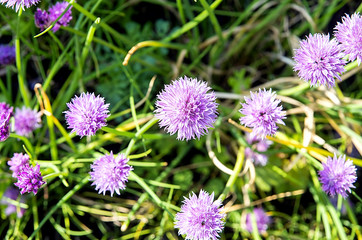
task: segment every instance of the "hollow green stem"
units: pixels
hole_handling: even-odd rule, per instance
[[[157,120],[159,119],[153,118],[143,126],[135,135],[135,136],[130,142],[126,150],[125,155],[128,156],[131,152],[134,145],[137,139],[150,128],[159,121]]]
[[[244,160],[244,150],[245,150],[243,146],[242,145],[239,149],[237,156],[237,158],[233,172],[233,173],[229,178],[223,192],[219,197],[218,200],[223,201],[233,186],[242,168]]]
[[[22,8],[19,9],[18,17],[16,35],[15,41],[16,59],[16,65],[18,73],[18,80],[20,92],[24,101],[25,106],[30,107],[30,101],[28,95],[26,86],[23,74],[22,73],[22,67],[20,49],[20,23],[22,12]]]

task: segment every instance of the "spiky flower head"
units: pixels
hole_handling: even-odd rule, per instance
[[[347,156],[342,155],[338,158],[335,152],[333,159],[328,156],[326,162],[322,163],[323,169],[319,171],[319,179],[322,185],[322,189],[331,196],[334,196],[338,194],[345,198],[348,196],[347,192],[351,193],[351,188],[355,188],[353,184],[357,179],[356,168],[351,160],[345,160]]]
[[[110,154],[101,157],[95,160],[91,167],[92,171],[90,173],[92,184],[96,186],[95,190],[99,190],[99,193],[103,193],[105,196],[106,191],[110,191],[112,197],[115,191],[120,196],[120,189],[123,190],[126,188],[126,183],[131,170],[134,168],[126,163],[130,160],[123,154],[119,154],[115,157],[111,151]]]
[[[14,63],[16,57],[15,52],[15,46],[5,45],[0,45],[0,65],[8,65]]]
[[[33,167],[29,165],[25,165],[25,167],[21,169],[21,170],[17,176],[18,180],[14,185],[18,187],[19,187],[20,191],[21,194],[33,192],[35,195],[38,191],[38,190],[45,182],[42,177],[40,171],[40,165],[37,164],[35,167]]]
[[[9,167],[10,165],[10,169],[13,173],[12,172],[12,177],[16,178],[22,170],[23,168],[28,166],[29,164],[29,156],[28,154],[18,153],[14,153],[14,155],[8,163]]]
[[[347,62],[343,59],[344,55],[341,50],[341,47],[335,39],[330,40],[329,35],[319,34],[318,33],[313,35],[309,35],[306,40],[302,40],[300,44],[300,48],[295,50],[295,54],[294,58],[295,62],[294,71],[298,71],[298,76],[308,83],[309,79],[311,86],[327,85],[327,87],[331,87],[335,86],[335,78],[341,80],[340,74],[341,74],[345,71],[344,66]]]
[[[27,8],[32,7],[30,6],[35,5],[41,0],[0,0],[1,5],[2,4],[6,4],[6,7],[14,8],[15,7],[16,12],[18,11],[20,7],[24,10],[25,10],[24,7]]]
[[[280,124],[285,125],[282,119],[285,119],[285,113],[282,109],[282,106],[278,106],[280,100],[276,99],[276,93],[269,89],[269,91],[259,89],[259,92],[250,92],[251,95],[250,98],[244,97],[246,103],[242,103],[242,108],[239,110],[244,116],[240,118],[240,122],[247,127],[253,128],[251,135],[251,137],[257,136],[263,140],[267,135],[274,135],[279,127],[275,124]]]
[[[23,216],[26,210],[25,208],[20,208],[19,210],[21,211],[17,211],[17,206],[12,204],[7,200],[9,199],[17,201],[20,193],[19,192],[18,190],[12,187],[8,187],[4,193],[0,201],[0,204],[4,205],[8,205],[7,206],[5,210],[5,215],[8,216],[13,213],[17,213],[17,217],[20,218]],[[19,201],[20,203],[24,203],[25,202],[25,198],[22,196],[21,196]]]
[[[14,126],[15,133],[22,136],[26,136],[26,137],[30,136],[33,131],[41,126],[41,122],[40,113],[39,113],[35,110],[33,110],[24,106],[20,109],[21,108],[16,108],[14,116],[15,125]]]
[[[110,104],[105,104],[104,98],[99,96],[95,97],[94,93],[81,93],[80,97],[76,96],[67,104],[69,110],[64,112],[66,121],[68,125],[68,128],[73,130],[70,132],[74,132],[81,137],[86,136],[91,136],[95,134],[97,130],[107,125],[106,122],[106,118],[110,116],[108,108]]]
[[[13,113],[13,108],[6,104],[7,103],[0,102],[0,142],[4,141],[9,137],[10,133],[10,119]]]
[[[178,235],[186,235],[186,239],[195,240],[208,240],[210,239],[215,240],[219,238],[219,233],[223,231],[224,225],[224,219],[226,216],[226,214],[221,212],[223,209],[221,201],[219,200],[214,201],[214,192],[210,196],[206,191],[200,190],[199,197],[194,193],[190,194],[188,198],[184,197],[183,205],[181,207],[181,211],[176,214],[175,220],[175,228],[179,228]]]
[[[267,215],[263,209],[264,208],[258,207],[260,208],[254,208],[253,211],[255,218],[257,226],[258,232],[261,233],[265,232],[267,230],[268,226],[271,222],[271,218]],[[251,213],[248,213],[246,217],[246,229],[248,232],[252,232],[253,230]]]
[[[189,78],[185,76],[173,81],[170,85],[165,85],[165,89],[158,94],[156,104],[155,117],[160,120],[159,123],[160,127],[165,127],[165,130],[172,135],[177,132],[177,140],[188,140],[198,138],[198,139],[203,135],[207,134],[209,127],[212,127],[217,117],[217,106],[215,92],[208,92],[211,88],[207,86],[207,83],[196,79]]]
[[[253,147],[249,148],[250,147],[245,148],[245,158],[249,158],[253,161],[255,165],[258,165],[265,166],[268,160],[267,156],[257,152],[265,152],[269,147],[272,143],[271,141],[265,139],[261,139],[261,138],[255,135],[254,136],[247,132],[246,137],[246,141]]]
[[[54,22],[65,10],[68,7],[69,3],[65,1],[61,2],[57,2],[56,4],[49,8],[48,13],[49,11],[49,18],[51,22]],[[55,32],[59,30],[60,26],[67,26],[68,24],[72,19],[72,13],[71,11],[72,5],[67,11],[58,21],[54,26],[52,29],[53,32]]]
[[[355,13],[350,17],[347,13],[342,19],[342,23],[338,22],[335,28],[335,32],[334,33],[336,38],[341,44],[341,48],[344,53],[349,55],[348,58],[351,62],[357,59],[358,65],[360,65],[362,61],[362,17],[359,13]]]
[[[48,14],[46,10],[43,10],[39,8],[38,7],[34,15],[35,26],[41,29],[41,31],[42,31],[48,27],[50,26],[50,19]]]

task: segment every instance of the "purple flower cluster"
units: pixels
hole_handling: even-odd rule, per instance
[[[8,201],[6,198],[8,198],[12,200],[17,200],[19,196],[19,191],[16,189],[12,187],[8,187],[6,191],[4,193],[1,199],[0,204],[4,205],[8,205],[7,206],[5,210],[5,215],[8,216],[12,214],[13,213],[17,213],[17,217],[20,218],[23,216],[26,210],[27,209],[21,208],[20,207],[20,211],[17,211],[17,207]],[[25,198],[22,196],[21,196],[19,201],[20,203],[24,203],[25,202]]]
[[[40,0],[0,0],[1,5],[6,3],[6,7],[14,8],[15,6],[16,12],[18,11],[20,7],[24,10],[25,10],[24,7],[28,8],[32,6],[33,5],[37,4]]]
[[[44,182],[40,172],[40,166],[36,165],[34,168],[29,165],[29,155],[20,153],[15,153],[14,155],[8,163],[8,164],[13,172],[12,176],[18,179],[18,182],[14,184],[19,187],[21,191],[21,194],[33,192],[35,195],[38,190],[45,182]]]
[[[8,163],[9,167],[10,165],[10,170],[13,171],[12,176],[12,177],[16,178],[25,166],[29,164],[29,155],[21,153],[14,153],[14,155]]]
[[[14,46],[6,45],[0,45],[0,65],[8,65],[14,63],[16,57],[15,52],[15,48]]]
[[[20,109],[21,108],[16,108],[14,116],[15,125],[14,128],[16,134],[27,137],[30,136],[33,131],[41,126],[41,122],[40,113],[39,113],[35,110],[33,110],[24,106]]]
[[[49,16],[46,10],[41,10],[43,9],[38,8],[35,13],[34,15],[35,25],[37,27],[42,31],[48,27],[49,27],[51,23],[50,20]],[[53,30],[54,32],[54,29]]]
[[[348,196],[347,192],[351,192],[351,188],[355,188],[353,184],[357,179],[356,168],[351,160],[345,160],[346,156],[344,155],[338,157],[335,153],[333,158],[328,157],[326,162],[322,164],[323,170],[319,170],[319,179],[322,185],[322,189],[331,196],[334,196],[338,194],[345,198]]]
[[[338,22],[335,28],[334,34],[337,40],[341,44],[341,48],[344,52],[344,53],[349,55],[348,57],[349,61],[353,61],[357,59],[358,65],[360,65],[362,61],[362,17],[359,13],[355,13],[350,17],[347,13],[342,19],[342,23]]]
[[[14,184],[21,189],[20,190],[21,194],[33,192],[35,194],[36,194],[38,190],[45,182],[42,177],[40,171],[40,165],[37,164],[35,167],[31,167],[31,166],[27,164],[22,168],[17,177],[19,181]]]
[[[266,231],[268,227],[268,226],[271,222],[271,218],[267,215],[266,214],[264,210],[260,207],[261,208],[254,208],[253,213],[255,217],[256,221],[257,228],[259,233],[262,233]],[[251,214],[250,212],[246,217],[246,229],[248,232],[252,232],[253,231]]]
[[[160,120],[159,123],[160,127],[165,127],[165,130],[172,135],[177,132],[177,139],[182,140],[186,139],[187,140],[199,138],[207,133],[209,127],[212,127],[217,117],[217,106],[215,92],[208,92],[211,88],[207,86],[207,83],[186,77],[173,81],[170,85],[166,85],[164,90],[158,94],[158,97],[156,103],[155,117]]]
[[[275,124],[280,124],[285,125],[282,119],[285,119],[285,113],[282,109],[282,106],[278,106],[280,100],[276,99],[276,94],[271,89],[268,91],[259,89],[259,92],[250,92],[251,96],[249,97],[251,98],[245,97],[245,102],[247,103],[242,103],[242,107],[239,111],[245,116],[241,117],[240,120],[241,124],[253,128],[251,135],[252,137],[257,136],[263,140],[267,135],[274,135],[279,127]]]
[[[347,62],[342,58],[348,55],[349,62],[357,59],[358,66],[360,65],[362,58],[362,19],[359,13],[354,13],[351,18],[347,13],[342,19],[342,23],[338,22],[335,28],[335,39],[330,39],[329,35],[319,34],[309,35],[306,40],[302,40],[300,44],[300,48],[295,50],[295,54],[294,58],[295,62],[294,71],[298,71],[298,76],[306,81],[310,81],[311,86],[325,85],[328,87],[335,87],[335,78],[341,80],[340,75],[345,71],[344,67]]]
[[[54,5],[49,8],[48,11],[44,10],[38,8],[34,15],[35,25],[43,31],[45,29],[50,26],[50,24],[56,20],[65,10],[68,7],[69,3],[65,1],[61,2],[58,2]],[[57,22],[52,29],[53,33],[54,32],[58,31],[61,26],[67,26],[68,24],[72,19],[72,13],[71,11],[72,5],[66,12]]]
[[[347,62],[343,59],[344,55],[342,49],[338,42],[334,39],[330,40],[329,35],[317,34],[310,34],[308,38],[302,41],[300,48],[295,50],[295,54],[294,59],[296,63],[294,67],[294,71],[298,71],[298,76],[306,81],[310,81],[311,86],[325,85],[332,88],[335,84],[335,78],[341,80],[340,75],[345,71],[344,67]]]
[[[186,239],[201,240],[208,240],[210,239],[215,240],[219,238],[219,233],[223,231],[224,225],[224,219],[227,215],[225,213],[221,213],[223,209],[221,201],[219,200],[214,201],[214,192],[210,196],[206,191],[200,190],[199,197],[194,193],[190,194],[188,198],[184,197],[183,205],[181,207],[181,211],[176,214],[175,221],[175,228],[179,229],[178,235],[186,235]]]
[[[82,137],[85,136],[91,136],[95,134],[97,130],[107,125],[106,122],[106,118],[110,116],[108,108],[109,104],[104,104],[104,98],[99,96],[95,97],[94,93],[81,93],[80,97],[76,96],[72,99],[70,103],[67,103],[69,110],[64,112],[67,124],[70,129],[78,135]]]
[[[128,181],[128,177],[133,168],[126,163],[130,160],[123,154],[118,154],[115,158],[112,152],[109,154],[101,157],[95,160],[91,167],[92,171],[90,173],[91,177],[90,181],[94,181],[91,185],[95,185],[97,190],[104,195],[106,191],[110,191],[112,197],[115,191],[120,196],[120,189],[124,190],[126,186],[126,182]]]
[[[269,147],[272,143],[271,141],[264,139],[259,138],[258,136],[254,136],[248,133],[247,133],[246,137],[246,141],[251,145],[252,145],[252,148],[247,147],[246,149],[245,147],[245,158],[247,158],[253,161],[255,165],[258,165],[265,166],[268,160],[267,156],[258,152],[265,152]],[[257,152],[255,152],[256,149]]]
[[[0,102],[0,142],[4,141],[9,137],[10,131],[10,119],[13,114],[13,108],[6,104],[7,103]]]

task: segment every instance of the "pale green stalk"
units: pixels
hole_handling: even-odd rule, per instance
[[[25,106],[30,107],[30,100],[28,94],[28,92],[22,71],[21,55],[20,50],[20,23],[22,12],[22,8],[19,9],[16,34],[15,42],[16,58],[16,63],[18,74],[18,80],[20,92],[24,101]]]

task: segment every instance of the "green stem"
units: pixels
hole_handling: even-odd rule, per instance
[[[173,214],[167,209],[165,205],[161,200],[147,184],[144,180],[134,173],[134,171],[131,171],[129,177],[137,182],[151,197],[155,202],[156,204],[169,213],[169,214],[173,219]]]
[[[70,0],[68,6],[66,8],[58,18],[53,22],[52,22],[50,26],[40,33],[33,37],[36,38],[41,36],[53,28],[55,25],[64,15],[70,8],[71,7],[73,2],[74,2],[74,0]]]
[[[135,136],[130,142],[126,150],[125,155],[128,156],[131,152],[134,145],[137,139],[150,128],[159,121],[157,120],[159,119],[153,118],[143,126],[135,135]]]
[[[34,231],[28,239],[29,240],[33,239],[35,235],[52,215],[55,211],[67,201],[79,190],[86,184],[89,182],[89,176],[87,175],[84,179],[71,190],[64,196],[60,199],[60,200],[47,214],[42,220],[39,225],[39,227],[34,230]]]
[[[33,222],[34,229],[37,229],[39,225],[39,221],[38,212],[36,196],[33,196],[32,199],[32,208],[33,216],[34,224]],[[36,238],[39,239],[40,239],[40,235],[38,232]]]
[[[237,156],[237,158],[233,172],[233,173],[229,178],[222,194],[219,196],[218,200],[223,201],[233,186],[242,168],[244,160],[244,150],[245,150],[243,146],[242,145],[239,149]]]
[[[126,44],[130,44],[130,40],[108,25],[105,22],[101,21],[99,25],[105,30],[111,33],[115,38],[120,40],[124,43]],[[92,20],[93,21],[94,21],[98,18],[96,16],[89,12],[76,2],[72,0],[67,0],[73,7],[88,18]]]
[[[207,10],[205,10],[203,11],[191,21],[186,24],[183,25],[183,27],[174,32],[163,40],[162,42],[168,42],[178,37],[184,33],[188,31],[196,26],[201,22],[208,17],[209,14]],[[222,0],[216,0],[210,5],[210,9],[214,10],[216,7],[222,3]]]
[[[26,147],[30,152],[30,155],[32,156],[28,156],[32,159],[35,159],[36,158],[33,146],[32,145],[28,139],[26,137],[22,136],[12,133],[11,132],[9,137],[10,137],[22,140],[24,143]]]
[[[224,41],[224,37],[223,37],[221,28],[215,15],[213,11],[214,9],[211,8],[206,1],[207,0],[199,0],[204,9],[207,11],[211,22],[214,28],[217,35],[218,35],[219,39],[221,42],[222,44]]]
[[[20,92],[24,101],[25,106],[30,107],[30,101],[28,97],[27,90],[22,72],[21,56],[20,51],[20,21],[22,13],[22,8],[19,9],[17,26],[15,42],[16,56],[16,63],[18,74],[18,80]]]

